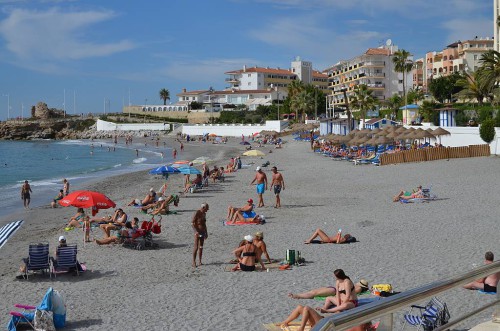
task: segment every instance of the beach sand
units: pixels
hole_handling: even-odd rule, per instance
[[[495,157],[459,159],[391,166],[354,166],[350,163],[334,161],[311,152],[308,143],[288,140],[283,149],[261,148],[264,152],[274,151],[262,158],[241,158],[249,167],[227,175],[224,183],[210,184],[208,188],[181,199],[177,214],[163,217],[161,234],[154,237],[160,249],[139,251],[115,245],[101,246],[91,243],[83,246],[81,229],[66,232],[62,229],[76,208],[39,208],[0,218],[0,224],[22,218],[27,222],[0,251],[0,311],[4,312],[0,323],[8,323],[8,313],[15,303],[37,304],[49,286],[64,292],[68,309],[66,330],[263,330],[263,324],[283,321],[297,303],[320,306],[319,301],[290,299],[286,294],[334,284],[333,269],[342,268],[355,282],[364,277],[372,284],[391,283],[396,291],[403,291],[472,269],[474,264],[482,264],[484,254],[488,249],[500,256],[500,243],[498,239],[498,216],[500,212],[496,184],[500,182],[499,159]],[[78,258],[89,270],[80,276],[60,275],[55,279],[38,275],[27,281],[15,279],[21,258],[26,256],[29,242],[49,241],[53,252],[60,234],[66,235],[69,243],[79,243]],[[224,271],[233,257],[231,252],[243,237],[262,230],[272,259],[284,259],[287,248],[299,250],[306,261],[306,265],[282,271],[242,273]],[[265,194],[266,207],[257,209],[257,213],[265,215],[267,223],[263,225],[222,226],[229,205],[243,206],[248,198],[257,199],[254,186],[250,185],[256,169],[265,159],[272,163],[264,170],[270,179],[270,167],[275,164],[284,177],[287,187],[282,193],[282,209],[272,208],[274,196],[268,190]],[[158,188],[162,181],[142,171],[101,180],[84,187],[104,192],[121,207],[134,197],[143,197],[150,187]],[[204,245],[203,267],[191,268],[191,257],[193,244],[192,215],[202,202],[209,202],[210,208],[207,214],[209,236]],[[192,159],[202,155],[224,160],[214,164],[226,166],[229,157],[243,151],[236,138],[225,145],[185,143],[186,152],[177,158]],[[448,305],[453,319],[494,297],[456,288],[441,296]],[[306,245],[302,244],[317,227],[332,235],[340,228],[356,237],[360,242],[344,245]],[[392,197],[402,189],[410,189],[419,185],[430,186],[440,199],[429,203],[403,204],[392,202]],[[459,326],[466,329],[490,317],[491,311],[487,311]],[[171,175],[168,193],[181,190],[182,175]],[[146,217],[131,207],[124,207],[129,216]],[[394,318],[398,329],[403,311]],[[103,237],[99,229],[93,229],[93,236]],[[111,211],[101,210],[98,215],[108,215]]]

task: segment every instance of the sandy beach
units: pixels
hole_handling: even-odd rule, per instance
[[[500,211],[496,183],[500,182],[500,158],[489,157],[386,166],[354,166],[350,163],[335,161],[312,152],[306,142],[295,142],[288,136],[282,149],[261,147],[267,155],[262,158],[242,158],[245,168],[227,175],[225,182],[212,184],[202,191],[182,197],[176,214],[163,217],[161,234],[154,237],[160,249],[139,251],[125,248],[120,245],[100,246],[90,243],[83,246],[81,229],[65,232],[62,228],[76,211],[74,207],[52,209],[47,206],[25,211],[20,209],[19,213],[0,218],[0,225],[19,219],[27,221],[0,251],[0,309],[3,313],[0,323],[7,324],[9,312],[15,303],[38,304],[47,288],[51,286],[65,294],[67,306],[67,330],[263,330],[262,324],[282,321],[297,304],[320,305],[319,301],[290,299],[286,294],[334,284],[333,269],[342,268],[355,282],[364,277],[370,284],[391,283],[396,291],[403,291],[468,270],[482,263],[485,251],[491,250],[500,258],[500,243],[497,230]],[[29,242],[49,242],[53,252],[60,234],[66,235],[68,243],[78,243],[78,258],[89,270],[80,276],[60,275],[56,279],[38,275],[27,280],[15,280],[22,257],[26,257]],[[231,252],[243,237],[262,230],[271,258],[283,260],[287,249],[299,250],[306,261],[306,265],[283,271],[241,273],[224,271],[233,256]],[[250,185],[256,166],[269,159],[271,165],[264,169],[269,179],[274,164],[284,176],[286,188],[282,193],[282,209],[273,208],[274,197],[269,190],[265,194],[266,207],[256,209],[257,213],[265,215],[267,223],[263,225],[222,226],[229,205],[243,206],[248,198],[257,199],[254,186]],[[146,217],[131,207],[125,207],[131,198],[144,196],[150,187],[159,188],[162,180],[142,171],[109,178],[73,189],[94,189],[108,195],[131,216]],[[208,156],[217,161],[211,164],[225,167],[230,157],[243,153],[238,139],[231,139],[227,145],[184,143],[187,150],[179,155],[179,159],[193,159],[199,156]],[[191,268],[193,242],[192,215],[203,201],[211,205],[207,215],[209,236],[204,245],[204,266]],[[473,291],[455,289],[442,296],[454,318],[493,298]],[[360,242],[344,245],[306,245],[302,244],[318,227],[333,235],[339,227],[356,237]],[[404,204],[392,203],[392,197],[402,189],[411,189],[419,185],[430,186],[439,199],[428,203]],[[460,325],[460,329],[466,329],[489,318],[490,310]],[[168,193],[181,191],[182,175],[171,175]],[[93,237],[102,238],[102,231],[94,228]],[[395,324],[398,328],[403,319],[396,314]],[[112,210],[101,210],[98,215],[109,215]]]

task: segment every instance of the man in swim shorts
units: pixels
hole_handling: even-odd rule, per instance
[[[266,174],[262,171],[260,167],[256,167],[256,174],[250,185],[253,185],[254,182],[256,182],[256,188],[259,199],[259,202],[258,207],[264,207],[263,194],[267,188],[268,184],[267,178]]]
[[[463,286],[465,289],[478,290],[482,290],[488,292],[497,293],[497,285],[500,279],[500,272],[489,275],[489,276],[479,279]],[[485,252],[485,259],[484,264],[487,265],[493,263],[494,259],[494,255],[491,251]]]
[[[199,261],[198,265],[201,267],[202,263],[203,245],[206,238],[208,238],[208,233],[206,223],[206,214],[209,209],[209,205],[206,203],[202,203],[201,208],[194,213],[192,220],[192,227],[194,231],[194,243],[192,265],[193,267],[197,267],[196,260],[196,256],[198,252],[198,257]]]
[[[277,171],[277,167],[274,165],[271,169],[273,173],[272,179],[271,186],[270,190],[274,190],[274,193],[276,197],[276,201],[275,208],[279,208],[281,207],[280,194],[281,190],[284,190],[285,188],[284,180],[282,174]]]

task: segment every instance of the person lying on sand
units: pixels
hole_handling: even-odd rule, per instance
[[[228,207],[227,221],[234,224],[237,218],[240,221],[245,221],[245,219],[243,216],[244,212],[248,213],[252,212],[254,207],[253,202],[253,198],[252,200],[251,198],[247,200],[247,204],[240,208],[235,207],[231,206]]]
[[[346,234],[342,237],[342,232],[340,228],[339,230],[335,236],[330,237],[322,230],[318,228],[309,239],[304,242],[304,244],[311,244],[315,238],[320,237],[320,239],[319,243],[329,243],[340,244],[348,242],[353,238],[350,234]]]
[[[313,289],[306,292],[298,293],[299,294],[290,293],[287,295],[291,298],[296,299],[312,299],[315,297],[324,297],[335,296],[337,292],[335,286],[330,286],[326,287],[322,287]],[[365,279],[361,279],[358,283],[355,284],[355,294],[359,294],[363,292],[369,291],[369,284]]]
[[[142,200],[138,199],[134,199],[127,205],[129,206],[133,206],[131,205],[138,206],[145,206],[155,202],[156,197],[156,193],[153,188],[152,189],[151,187],[149,192]]]
[[[393,202],[399,202],[401,198],[402,199],[406,200],[414,198],[423,198],[422,186],[420,184],[415,191],[412,192],[401,190],[398,194],[393,197]]]

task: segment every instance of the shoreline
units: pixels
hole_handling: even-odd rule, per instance
[[[498,168],[499,159],[494,157],[459,159],[378,167],[353,165],[347,162],[336,162],[311,152],[308,143],[289,140],[280,151],[268,146],[260,149],[268,154],[263,158],[242,158],[245,168],[226,175],[226,182],[213,184],[199,192],[182,197],[176,214],[163,217],[161,234],[153,236],[160,249],[139,251],[124,248],[120,245],[98,246],[92,243],[83,245],[81,230],[62,232],[61,227],[74,212],[75,208],[40,209],[26,212],[27,221],[2,249],[0,257],[2,308],[6,312],[15,303],[38,303],[49,285],[63,291],[66,297],[68,330],[141,329],[147,324],[150,330],[183,329],[261,330],[263,324],[282,321],[299,303],[316,307],[321,304],[314,300],[296,300],[288,298],[287,294],[333,284],[333,269],[342,268],[355,282],[364,277],[370,284],[391,283],[395,291],[403,291],[453,275],[482,262],[485,251],[490,250],[500,256],[500,245],[496,229],[500,210],[493,183],[500,180],[500,173],[490,170]],[[80,276],[32,277],[27,281],[14,280],[20,259],[26,256],[28,242],[49,241],[52,250],[60,234],[64,234],[70,243],[78,243],[78,260],[87,264],[88,271]],[[263,197],[267,207],[257,209],[257,213],[266,215],[265,225],[223,226],[221,221],[226,215],[228,205],[242,206],[249,197],[256,201],[255,187],[250,184],[256,169],[266,159],[272,164],[264,169],[269,179],[271,166],[276,165],[285,178],[286,188],[282,193],[282,209],[272,209],[274,197],[268,190]],[[283,260],[287,249],[299,250],[307,264],[286,271],[254,272],[224,272],[233,256],[231,252],[243,237],[262,230],[271,258]],[[91,183],[88,187],[101,189],[120,206],[134,197],[143,197],[151,187],[157,188],[161,182],[145,171],[126,174]],[[204,201],[211,206],[206,218],[209,236],[204,246],[203,267],[191,268],[192,240],[191,217]],[[229,157],[244,149],[232,138],[227,145],[185,144],[187,153],[195,157],[203,155],[223,161],[215,164],[225,166]],[[472,291],[456,289],[442,296],[454,317],[491,298]],[[356,237],[359,242],[343,245],[306,245],[302,244],[317,227],[330,234],[340,228]],[[392,203],[392,196],[402,189],[408,189],[418,184],[430,186],[439,199],[428,203],[412,204]],[[171,175],[169,193],[176,192],[181,188],[182,176]],[[487,311],[463,323],[464,328],[474,325],[492,314]],[[128,206],[125,211],[131,216],[146,217]],[[457,190],[468,193],[468,200],[457,196]],[[101,239],[102,231],[94,228],[92,235]],[[395,314],[395,323],[399,323],[402,311]],[[108,214],[111,210],[101,210],[97,216]]]

